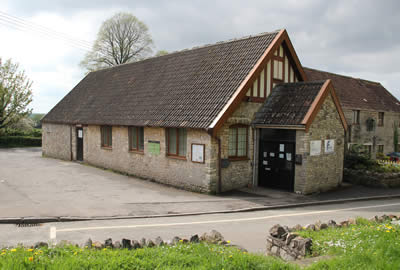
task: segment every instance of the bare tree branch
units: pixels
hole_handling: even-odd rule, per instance
[[[143,59],[149,55],[152,51],[153,42],[146,25],[131,14],[125,13],[118,13],[103,23],[98,33],[97,38],[92,48],[92,51],[88,52],[80,64],[90,72],[99,69],[136,61]]]

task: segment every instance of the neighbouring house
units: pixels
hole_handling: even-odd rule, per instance
[[[342,180],[344,141],[347,125],[335,89],[335,84],[328,80],[309,82],[285,29],[254,36],[208,45],[118,66],[90,73],[43,118],[43,155],[68,160],[76,160],[182,188],[202,192],[221,192],[248,186],[263,186],[283,188],[300,193],[310,193],[336,187]]]
[[[370,81],[341,75],[317,70],[309,68],[303,68],[309,80],[324,80],[331,79],[340,100],[349,127],[346,138],[348,148],[353,144],[364,145],[365,152],[369,153],[372,158],[375,158],[377,153],[386,154],[395,151],[394,146],[394,127],[398,128],[400,124],[400,102],[387,90],[378,82]]]

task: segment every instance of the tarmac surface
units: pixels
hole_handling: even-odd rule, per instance
[[[376,189],[357,186],[346,185],[335,191],[307,196],[300,195],[290,192],[260,188],[235,191],[216,196],[190,192],[124,175],[74,162],[41,157],[41,148],[15,148],[13,149],[0,149],[0,221],[24,218],[58,218],[63,217],[67,219],[104,219],[142,217],[173,216],[192,214],[221,213],[300,206],[303,205],[345,202],[361,199],[400,197],[400,189]]]

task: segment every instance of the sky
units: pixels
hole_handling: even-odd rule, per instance
[[[33,100],[31,107],[35,113],[46,113],[60,101],[85,75],[85,70],[78,65],[95,39],[102,22],[119,12],[130,12],[147,25],[154,42],[154,51],[163,50],[170,52],[231,39],[282,29],[286,29],[303,66],[379,82],[395,96],[400,99],[400,33],[400,0],[347,0],[343,1],[307,0],[282,0],[278,1],[260,0],[237,1],[233,0],[194,0],[190,1],[162,0],[106,0],[37,0],[33,1],[9,0],[0,0],[0,58],[5,60],[10,58],[19,64],[33,82]],[[15,20],[26,24],[10,23],[10,16]]]

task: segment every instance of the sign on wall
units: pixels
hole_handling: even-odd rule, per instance
[[[148,152],[153,155],[159,155],[160,153],[160,142],[158,141],[150,141],[149,139],[148,143],[147,148],[148,146]]]
[[[205,161],[205,145],[203,144],[192,144],[191,155],[192,162],[200,163],[204,163]]]
[[[333,139],[328,139],[330,140],[325,140],[325,147],[324,152],[327,153],[334,153],[334,148],[335,140]]]
[[[310,141],[310,156],[317,156],[321,154],[321,140],[317,140],[313,141]]]

